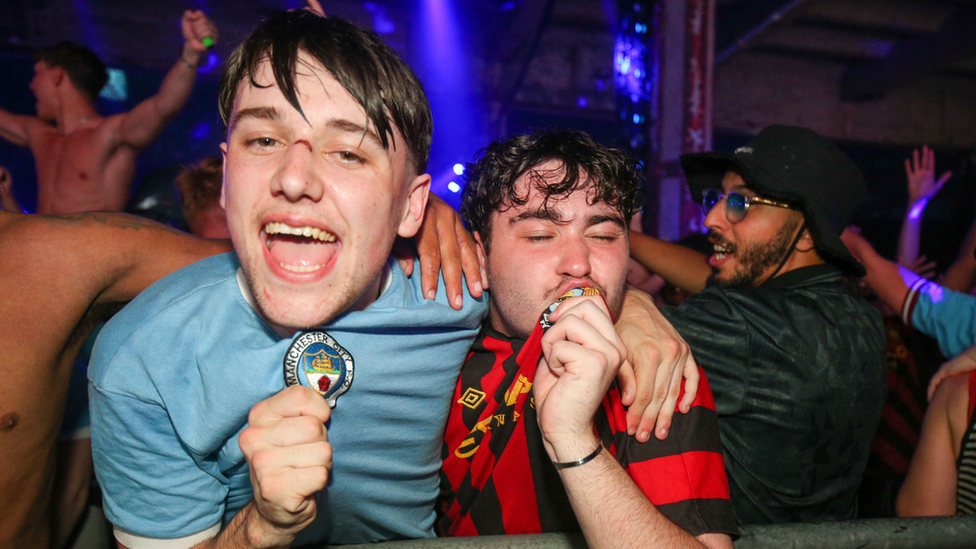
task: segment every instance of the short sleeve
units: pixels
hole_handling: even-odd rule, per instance
[[[917,302],[911,316],[911,323],[918,330],[936,339],[943,354],[947,358],[955,357],[976,343],[976,297],[947,289],[933,283],[928,283],[919,289]]]
[[[165,410],[159,403],[101,390],[94,384],[89,384],[90,396],[93,456],[97,479],[102,488],[104,509],[107,517],[116,527],[139,536],[168,539],[193,535],[221,524],[228,487],[219,479],[202,469],[181,443]]]

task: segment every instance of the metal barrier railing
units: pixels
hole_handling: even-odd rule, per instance
[[[976,516],[959,516],[954,517],[900,518],[872,519],[805,524],[792,524],[742,527],[742,536],[735,544],[736,549],[818,549],[822,548],[853,549],[976,549]]]
[[[748,526],[741,528],[742,537],[734,543],[735,549],[976,549],[976,516],[951,517],[870,519],[809,524],[792,524],[765,526]],[[491,536],[398,541],[342,547],[346,549],[586,549],[585,542],[580,534],[538,534],[533,535]]]

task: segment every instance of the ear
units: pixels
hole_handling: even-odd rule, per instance
[[[416,177],[409,183],[400,223],[398,229],[398,235],[405,238],[412,238],[418,231],[423,221],[431,182],[431,178],[429,174],[423,174]]]
[[[815,244],[811,234],[809,230],[805,228],[802,235],[798,241],[795,249],[800,252],[806,253],[811,251],[815,249]]]
[[[64,82],[68,81],[66,73],[62,67],[51,67],[52,75],[52,79],[55,86],[60,86]]]
[[[225,142],[220,144],[220,148],[222,155],[223,164],[222,165],[222,180],[221,191],[219,201],[220,206],[226,211],[226,180],[227,158],[227,143]]]
[[[487,272],[485,247],[481,237],[480,232],[476,231],[472,234],[476,244],[476,251],[479,261],[480,269],[483,274]],[[485,285],[484,289],[489,289],[487,285]]]

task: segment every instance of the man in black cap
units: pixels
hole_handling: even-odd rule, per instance
[[[702,201],[714,253],[706,260],[670,244],[636,233],[631,236],[631,255],[681,288],[700,292],[664,313],[690,345],[697,362],[705,370],[714,392],[734,508],[739,524],[811,521],[855,518],[856,495],[882,409],[885,389],[885,338],[880,314],[844,283],[844,277],[863,276],[864,270],[838,238],[866,191],[862,175],[850,160],[830,142],[809,129],[771,125],[734,154],[706,153],[684,155],[680,160],[694,198]]]

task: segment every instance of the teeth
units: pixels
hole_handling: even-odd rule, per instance
[[[295,227],[279,222],[267,223],[264,229],[265,233],[270,235],[279,234],[303,237],[315,239],[324,242],[334,242],[336,239],[335,235],[321,229],[307,226],[303,227]]]
[[[728,248],[718,244],[713,244],[713,248],[716,253],[726,253],[730,251]]]
[[[283,263],[279,263],[280,266],[286,270],[294,272],[303,273],[313,272],[321,269],[324,265],[299,266],[297,265],[288,265]]]

